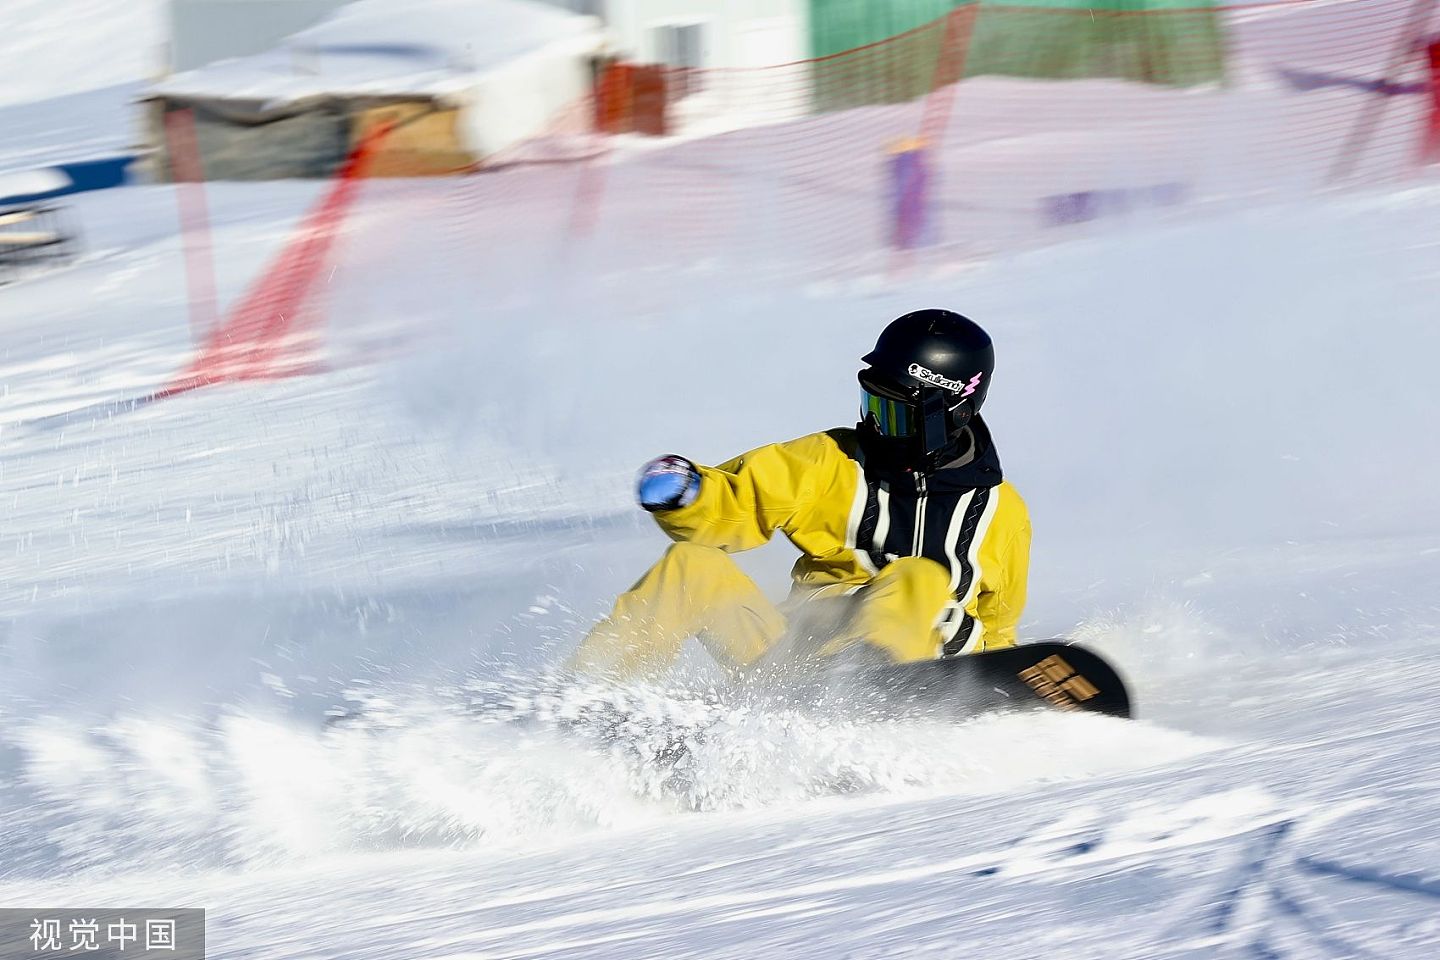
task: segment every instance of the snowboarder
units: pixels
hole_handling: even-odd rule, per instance
[[[972,320],[951,311],[930,308],[901,316],[886,327],[859,374],[863,417],[855,428],[839,428],[759,448],[712,468],[674,454],[646,464],[638,481],[638,501],[675,542],[589,633],[569,662],[573,670],[626,679],[654,677],[673,663],[686,637],[697,636],[720,662],[738,673],[775,661],[838,659],[842,662],[911,662],[1012,646],[1025,599],[1031,532],[1025,503],[1003,475],[988,429],[980,416],[995,363],[991,338]],[[779,530],[801,551],[788,600],[775,606],[729,555],[765,544]]]

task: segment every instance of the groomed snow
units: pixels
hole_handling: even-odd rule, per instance
[[[328,284],[327,367],[307,377],[217,387],[131,408],[183,369],[193,350],[173,189],[147,185],[74,198],[88,247],[77,264],[0,289],[0,904],[205,906],[213,956],[253,958],[1007,958],[1433,958],[1440,944],[1435,729],[1440,713],[1440,470],[1433,360],[1440,347],[1440,185],[1421,179],[1387,190],[1096,224],[1043,248],[990,258],[815,264],[816,251],[786,248],[792,213],[767,169],[736,166],[709,216],[639,219],[636,184],[661,167],[610,170],[596,233],[575,239],[553,188],[572,172],[516,170],[481,180],[368,183]],[[663,691],[553,686],[544,673],[666,543],[629,499],[636,464],[672,449],[711,462],[762,442],[852,421],[857,360],[889,317],[933,303],[968,311],[995,333],[1000,365],[987,409],[1007,472],[1029,501],[1037,531],[1026,637],[1071,636],[1110,654],[1133,682],[1140,720],[998,716],[952,727],[727,709],[702,696],[714,673],[693,649]],[[221,303],[232,303],[283,243],[324,184],[209,185]],[[18,155],[58,149],[44,123],[80,130],[87,98],[23,108],[35,131],[4,146]],[[682,782],[646,762],[658,738],[704,727]],[[742,560],[777,595],[793,554],[782,542]],[[334,707],[361,707],[359,718],[326,725]]]
[[[1432,956],[1438,938],[1433,740],[1440,533],[1431,367],[1439,190],[1422,186],[1121,230],[981,264],[820,282],[733,273],[647,274],[642,298],[582,253],[533,263],[504,298],[457,301],[424,296],[419,277],[391,274],[336,300],[328,337],[335,370],[295,380],[221,387],[123,412],[108,403],[158,387],[184,362],[189,340],[169,189],[147,187],[79,198],[97,252],[75,267],[0,290],[6,326],[0,470],[6,516],[0,559],[1,903],[186,903],[209,908],[213,949],[228,957],[948,956],[973,951],[992,957]],[[1112,655],[1134,681],[1141,721],[992,717],[961,728],[813,721],[780,713],[712,716],[688,785],[668,784],[641,758],[653,734],[693,724],[708,671],[693,654],[668,692],[636,693],[638,726],[607,748],[577,716],[604,690],[531,694],[504,723],[456,715],[478,683],[519,697],[664,544],[628,498],[633,465],[666,449],[708,459],[853,418],[855,359],[889,316],[932,302],[972,311],[997,335],[1001,365],[989,408],[1007,470],[1032,504],[1037,532],[1028,637],[1072,634]],[[218,186],[210,192],[224,297],[231,299],[315,196],[310,185]],[[791,555],[781,543],[744,560],[777,593]],[[360,223],[377,230],[398,212],[380,187]],[[326,709],[359,701],[366,720],[326,728]],[[336,283],[373,270],[354,238]]]

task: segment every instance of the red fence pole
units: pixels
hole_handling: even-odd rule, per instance
[[[924,103],[919,140],[928,145],[937,145],[943,137],[949,120],[955,85],[963,78],[965,62],[969,47],[970,38],[979,9],[978,5],[965,5],[954,10],[947,16],[930,92]]]
[[[182,246],[184,253],[192,341],[199,342],[213,333],[218,323],[218,308],[212,244],[202,162],[199,152],[193,110],[186,109],[165,112],[163,120],[166,149],[180,217]]]
[[[1352,174],[1391,98],[1388,93],[1396,84],[1396,78],[1407,61],[1411,60],[1418,47],[1421,34],[1432,13],[1436,0],[1413,0],[1408,17],[1377,91],[1379,102],[1365,105],[1355,126],[1341,148],[1327,182],[1333,184],[1346,179]]]
[[[1440,162],[1440,36],[1428,43],[1427,51],[1430,100],[1427,128],[1422,144],[1419,161],[1422,166]]]
[[[634,132],[636,128],[635,101],[636,66],[628,63],[613,63],[606,67],[597,79],[591,95],[594,100],[590,133],[598,147],[581,159],[569,218],[568,233],[571,237],[589,236],[597,225],[606,177],[605,167],[610,147],[610,137],[615,134]]]

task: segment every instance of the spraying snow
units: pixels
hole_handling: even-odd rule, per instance
[[[1177,762],[1216,746],[1194,736],[1087,715],[991,716],[961,725],[932,722],[873,723],[782,709],[755,709],[688,692],[478,681],[441,698],[418,688],[352,691],[350,702],[361,711],[329,726],[303,725],[271,713],[233,709],[211,722],[132,714],[91,727],[55,718],[13,723],[6,738],[21,760],[3,797],[10,812],[3,835],[12,874],[27,876],[161,867],[270,867],[307,862],[317,856],[411,848],[503,850],[599,829],[635,828],[696,811],[796,809],[824,797],[978,795]],[[1012,756],[1017,738],[1036,744],[1019,764]]]

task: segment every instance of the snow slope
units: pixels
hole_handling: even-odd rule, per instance
[[[216,387],[132,407],[183,369],[192,350],[173,191],[153,185],[75,197],[89,246],[80,263],[0,290],[0,904],[204,905],[215,957],[1294,957],[1433,957],[1440,942],[1435,736],[1440,629],[1440,450],[1433,442],[1440,186],[1430,183],[1076,233],[1071,241],[981,262],[929,261],[908,272],[794,273],[772,234],[745,232],[743,261],[699,258],[687,270],[647,270],[616,230],[572,246],[552,243],[566,214],[522,169],[493,182],[476,209],[452,210],[478,180],[436,190],[375,184],[334,274],[326,369],[299,379]],[[992,716],[958,728],[740,710],[704,698],[712,671],[694,650],[665,690],[554,688],[544,673],[665,543],[629,499],[635,465],[668,449],[712,461],[759,443],[854,420],[856,360],[890,316],[931,303],[969,311],[996,334],[1000,365],[988,410],[1008,473],[1029,500],[1037,532],[1026,637],[1075,636],[1115,657],[1136,687],[1140,721]],[[210,185],[221,301],[232,302],[282,243],[320,184]],[[398,259],[418,233],[462,238],[476,212],[503,224],[512,243],[455,247],[447,259]],[[36,121],[3,148],[35,156],[55,126],[83,130],[81,99],[62,106],[23,107]],[[644,761],[659,741],[704,727],[681,780]],[[742,558],[778,594],[792,555],[783,542]],[[364,719],[326,725],[328,709],[360,704]],[[754,209],[765,179],[734,187]]]
[[[1432,956],[1438,940],[1433,741],[1440,531],[1430,378],[1439,191],[1420,186],[1098,235],[974,267],[850,285],[677,274],[629,310],[611,275],[534,267],[547,280],[504,300],[331,320],[335,370],[296,380],[215,388],[126,412],[102,401],[145,394],[182,365],[189,342],[170,194],[157,186],[78,198],[99,252],[67,271],[0,289],[5,328],[0,625],[1,902],[179,902],[208,906],[217,956],[903,956]],[[1037,529],[1030,637],[1074,633],[1117,657],[1137,685],[1141,722],[991,717],[966,727],[882,726],[772,714],[714,714],[688,784],[667,784],[640,759],[656,731],[688,729],[707,708],[686,691],[708,676],[697,656],[682,668],[677,692],[640,695],[637,726],[606,747],[583,716],[606,691],[535,692],[514,723],[457,716],[477,684],[518,697],[664,543],[628,503],[633,464],[668,448],[711,460],[755,443],[851,420],[855,358],[887,317],[928,302],[955,305],[985,320],[1001,346],[991,414],[1008,471],[1031,502]],[[314,196],[306,185],[233,186],[211,194],[227,300]],[[777,544],[745,562],[778,591],[789,552]],[[367,723],[325,728],[324,710],[354,699],[367,705]],[[388,279],[399,304],[413,278]]]
[[[5,64],[0,85],[0,105],[38,101],[98,88],[135,83],[153,77],[162,66],[163,22],[164,4],[158,0],[66,0],[61,4],[50,0],[7,0],[0,12],[0,61]]]
[[[154,77],[163,65],[163,4],[158,0],[8,0],[0,6],[0,174],[129,151],[136,145],[138,125],[130,106],[145,82]],[[0,184],[0,193],[7,195],[25,192],[18,182]]]

